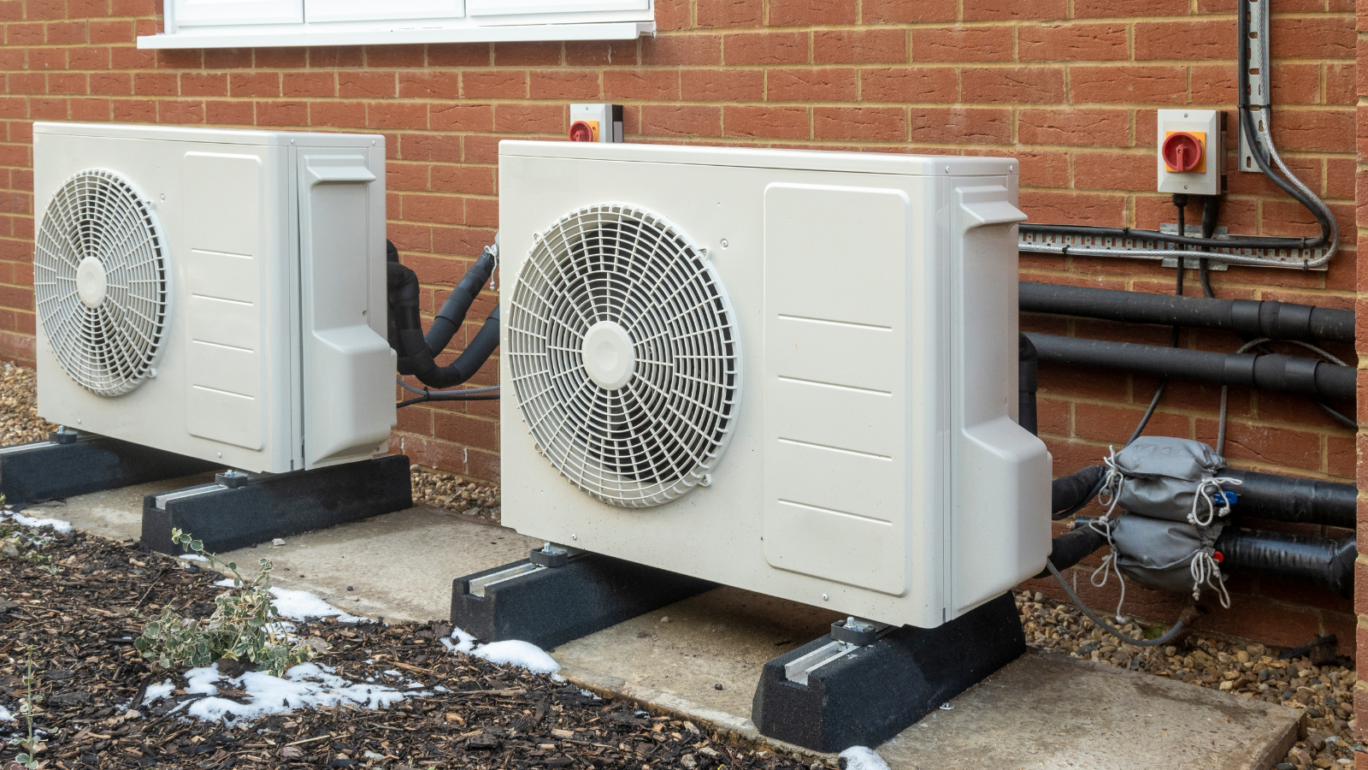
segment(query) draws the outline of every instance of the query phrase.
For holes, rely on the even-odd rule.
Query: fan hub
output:
[[[83,304],[91,308],[97,308],[104,302],[107,288],[107,277],[103,264],[99,259],[92,257],[86,257],[79,264],[76,274],[76,287],[78,297]]]
[[[614,391],[624,386],[631,378],[635,370],[636,356],[635,348],[626,330],[614,321],[601,321],[590,327],[584,338],[581,352],[585,368],[591,380],[604,389]]]

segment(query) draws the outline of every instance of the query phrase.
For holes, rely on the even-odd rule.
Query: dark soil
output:
[[[180,692],[147,706],[119,709],[141,700],[148,685],[168,679],[184,684],[173,672],[152,669],[131,646],[144,621],[170,602],[189,616],[210,615],[219,577],[178,559],[141,551],[137,545],[76,533],[57,535],[32,558],[0,556],[0,705],[15,713],[16,721],[0,722],[0,768],[19,768],[10,762],[20,749],[7,741],[26,736],[27,723],[18,711],[28,659],[33,659],[40,699],[34,725],[46,742],[37,757],[50,768],[274,768],[278,767],[599,768],[805,768],[802,759],[731,745],[699,726],[664,715],[643,714],[631,701],[602,701],[567,683],[449,651],[438,641],[451,630],[446,625],[297,623],[299,635],[320,637],[332,647],[317,660],[348,679],[385,681],[384,669],[398,669],[427,687],[445,686],[450,692],[411,698],[385,710],[342,708],[297,711],[231,727],[166,714],[176,704],[197,697]]]

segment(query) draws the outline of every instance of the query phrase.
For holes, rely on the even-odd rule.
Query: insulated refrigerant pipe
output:
[[[1293,523],[1323,525],[1352,529],[1356,527],[1356,511],[1357,489],[1355,485],[1224,468],[1217,475],[1240,481],[1223,487],[1235,497],[1232,509],[1234,515]],[[1092,465],[1052,481],[1052,512],[1066,510],[1087,499],[1107,468],[1103,465]]]
[[[1321,399],[1350,401],[1355,398],[1356,368],[1326,363],[1309,358],[1275,354],[1228,354],[1140,344],[1066,337],[1036,333],[1026,333],[1044,362],[1117,369],[1163,377],[1174,377],[1274,391],[1298,393]]]
[[[1352,596],[1354,563],[1357,554],[1356,537],[1350,536],[1337,540],[1307,536],[1292,535],[1226,526],[1214,545],[1214,550],[1221,554],[1221,570],[1325,588],[1347,598]],[[1075,522],[1075,529],[1055,539],[1054,552],[1064,559],[1075,558],[1070,567],[1094,551],[1083,551],[1092,544],[1095,549],[1106,546],[1106,538],[1089,526],[1097,518],[1080,516]],[[1059,569],[1065,568],[1052,557],[1051,561]]]
[[[1354,342],[1355,311],[1275,301],[1189,297],[1060,285],[1023,281],[1019,285],[1019,306],[1021,311],[1076,316],[1123,322],[1202,328],[1232,331],[1247,339],[1264,338],[1284,340]]]

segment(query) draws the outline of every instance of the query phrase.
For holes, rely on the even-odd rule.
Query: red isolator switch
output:
[[[579,142],[598,142],[598,126],[596,121],[586,121],[580,120],[572,123],[569,132],[569,137],[570,141]]]
[[[1202,140],[1192,133],[1181,131],[1167,133],[1161,148],[1161,154],[1167,170],[1171,172],[1185,172],[1202,171],[1204,166],[1203,159],[1204,150]]]

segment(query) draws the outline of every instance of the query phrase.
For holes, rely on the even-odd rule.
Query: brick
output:
[[[760,101],[764,98],[765,80],[765,73],[758,70],[713,69],[687,69],[680,73],[681,98],[688,101],[718,101],[731,102]]]
[[[941,28],[917,28],[912,31],[912,62],[999,62],[1013,60],[1012,28],[1005,26],[957,26]]]
[[[308,125],[308,103],[301,101],[292,101],[264,101],[256,102],[255,109],[256,124],[264,126],[291,127]]]
[[[1031,221],[1064,224],[1092,225],[1113,227],[1123,225],[1126,220],[1126,196],[1095,193],[1076,193],[1045,191],[1021,191],[1019,208],[1027,214]],[[1042,365],[1042,376],[1045,369]]]
[[[1272,426],[1235,420],[1229,420],[1227,430],[1227,439],[1224,456],[1230,459],[1252,463],[1260,467],[1275,467],[1299,469],[1318,472],[1321,468],[1320,438],[1316,433],[1302,432],[1280,426]],[[1198,419],[1196,425],[1196,439],[1214,443],[1217,431],[1217,424],[1215,420]]]
[[[1274,18],[1270,20],[1271,57],[1275,60],[1300,59],[1351,59],[1355,58],[1356,38],[1353,19],[1345,17],[1321,16],[1306,18]]]
[[[495,131],[503,133],[523,133],[564,135],[568,128],[566,121],[567,110],[562,104],[516,104],[500,104],[495,107]]]
[[[557,65],[561,63],[562,55],[561,43],[557,41],[527,41],[523,42],[495,42],[493,59],[495,66],[538,67]]]
[[[971,103],[1059,103],[1064,101],[1064,70],[1057,67],[977,67],[963,69],[961,76],[962,100]]]
[[[1108,0],[1074,0],[1073,14],[1075,18],[1097,18],[1138,16],[1186,16],[1189,8],[1188,0],[1143,0],[1122,4],[1117,4]]]
[[[807,109],[802,107],[773,107],[725,106],[723,112],[724,136],[779,139],[805,139],[809,137],[809,125]]]
[[[178,80],[176,75],[172,73],[137,73],[134,77],[134,93],[141,95],[176,96],[178,88]]]
[[[360,128],[367,125],[365,104],[361,102],[347,101],[330,101],[315,101],[309,103],[309,126],[314,127]]]
[[[527,93],[527,73],[523,71],[504,71],[466,71],[461,73],[461,96],[466,99],[499,98],[525,98]]]
[[[949,22],[956,20],[958,11],[956,0],[861,0],[862,24],[887,24]]]
[[[461,95],[460,75],[454,72],[436,71],[423,71],[419,72],[398,72],[398,93],[401,98],[421,98],[454,99]],[[526,73],[516,73],[524,78]],[[491,73],[477,73],[482,76]],[[517,96],[524,96],[522,92]]]
[[[956,70],[946,67],[912,67],[908,68],[887,68],[865,69],[860,71],[861,96],[864,101],[883,102],[952,102],[958,99],[959,84]]]
[[[658,0],[654,6],[656,23],[658,31],[670,31],[684,29],[691,25],[691,5],[690,0]]]
[[[362,97],[371,98],[392,97],[397,94],[397,74],[392,72],[340,71],[336,73],[337,87],[337,95],[343,97]]]
[[[464,209],[460,198],[442,195],[403,194],[400,198],[400,218],[411,221],[451,224],[463,224],[465,220]]]
[[[1021,20],[1033,22],[1068,18],[1068,0],[964,0],[963,18],[967,21],[1012,21]]]
[[[462,158],[460,144],[460,137],[436,134],[406,134],[400,136],[399,153],[404,160],[417,161],[460,162]]]
[[[1004,144],[1010,142],[1011,124],[1010,110],[999,108],[978,108],[957,106],[948,108],[911,108],[909,122],[910,140],[919,143],[944,144],[973,143]]]
[[[1088,24],[1044,25],[1026,25],[1018,28],[1017,35],[1018,55],[1022,61],[1109,61],[1128,59],[1127,38],[1127,27],[1122,24],[1109,23],[1101,24]]]
[[[839,30],[817,31],[813,32],[813,59],[817,64],[842,63],[866,64],[885,63],[904,63],[908,59],[906,34],[900,29],[875,29],[871,30]]]
[[[254,50],[254,66],[258,69],[300,69],[307,66],[308,49],[300,47],[269,47]]]
[[[1273,122],[1274,144],[1282,151],[1313,150],[1336,152],[1350,152],[1354,150],[1353,142],[1355,118],[1354,113],[1348,110],[1280,110]]]
[[[597,72],[572,70],[535,70],[529,73],[529,91],[531,98],[560,100],[571,99],[598,99],[601,94],[600,78]]]
[[[648,136],[693,137],[721,137],[721,108],[713,106],[647,105],[641,109],[641,134]]]
[[[335,77],[333,73],[323,72],[288,72],[282,74],[282,95],[289,97],[332,97],[337,95]]]
[[[651,66],[701,66],[722,64],[722,36],[714,34],[696,34],[663,35],[642,40],[641,49],[641,64]]]
[[[1135,60],[1227,60],[1235,58],[1235,43],[1230,21],[1202,21],[1188,22],[1167,21],[1137,23],[1134,30]]]
[[[564,44],[566,66],[576,67],[636,66],[638,62],[636,41],[618,41],[614,42],[596,41],[569,41]]]
[[[857,98],[858,88],[856,70],[849,68],[787,68],[770,70],[766,78],[766,101],[853,101]]]
[[[491,43],[463,43],[459,44],[432,44],[427,47],[427,64],[431,67],[462,67],[487,66],[492,63],[493,47]]]
[[[428,127],[428,104],[420,102],[379,101],[366,103],[366,127],[373,128],[399,130],[424,129]]]
[[[491,105],[481,104],[459,103],[461,104],[430,104],[430,127],[435,130],[466,131],[493,131],[493,109]]]
[[[638,70],[614,70],[606,71],[603,76],[605,98],[615,100],[646,101],[671,100],[679,98],[679,78],[677,70]]]
[[[1182,67],[1160,66],[1075,66],[1070,67],[1070,94],[1072,103],[1111,103],[1182,104],[1187,102],[1187,71]]]
[[[1090,146],[1125,146],[1128,142],[1128,114],[1122,110],[1096,109],[1023,109],[1018,116],[1018,140],[1027,144]]]
[[[723,39],[723,54],[725,62],[730,65],[760,65],[801,64],[810,62],[809,48],[810,36],[807,32],[777,33],[746,33],[725,35]]]
[[[706,28],[731,27],[759,27],[763,19],[763,0],[697,0],[696,18],[698,26]]]
[[[769,9],[768,22],[770,26],[782,27],[786,26],[845,25],[855,24],[858,20],[856,4],[845,0],[769,0]]]
[[[204,120],[204,113],[203,102],[187,100],[162,100],[157,102],[158,113],[157,118],[159,123],[176,124],[202,124]]]
[[[73,120],[91,122],[104,122],[110,120],[111,110],[111,104],[108,98],[89,98],[87,99],[73,99],[71,105],[71,115]]]
[[[179,89],[182,95],[191,96],[213,96],[226,97],[228,93],[228,75],[220,73],[197,73],[187,72],[180,75]],[[95,86],[95,82],[92,78],[92,90]],[[114,75],[106,75],[105,77],[119,77]]]
[[[74,70],[108,70],[110,63],[110,51],[107,47],[97,46],[88,46],[68,50],[68,68]],[[6,55],[17,55],[17,51],[0,53],[0,67],[5,64],[2,57]]]
[[[280,96],[280,75],[274,72],[264,73],[231,73],[229,80],[229,92],[234,97],[273,97]]]
[[[1153,152],[1129,153],[1103,152],[1075,153],[1073,164],[1073,187],[1080,189],[1128,191],[1138,189],[1153,189],[1157,184],[1157,165]]]
[[[882,141],[906,141],[908,128],[907,114],[905,108],[883,107],[814,107],[812,121],[814,138],[819,139]]]
[[[253,102],[237,100],[207,100],[205,104],[205,122],[214,125],[239,126],[251,126],[255,124],[255,112]]]
[[[432,191],[477,195],[495,195],[495,169],[490,167],[463,165],[456,166],[434,165],[431,169],[431,187]]]

